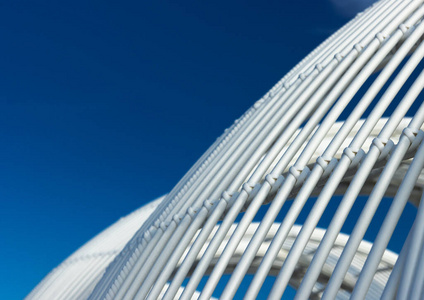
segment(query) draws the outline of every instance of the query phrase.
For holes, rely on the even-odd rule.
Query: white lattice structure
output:
[[[336,32],[295,67],[215,142],[169,194],[143,207],[119,221],[90,241],[50,273],[29,295],[28,299],[156,299],[191,298],[208,299],[214,295],[228,300],[236,296],[254,300],[262,290],[272,299],[281,298],[288,285],[296,289],[296,299],[319,298],[424,299],[424,205],[422,200],[424,155],[423,136],[424,108],[422,91],[424,84],[423,58],[424,54],[424,0],[388,0],[378,2]],[[408,201],[417,207],[416,216],[399,256],[386,249]],[[378,229],[377,237],[371,243],[363,239],[381,202],[393,200]],[[327,228],[317,228],[318,223],[330,204],[336,207]],[[361,197],[366,199],[358,214],[351,219],[352,207]],[[345,220],[356,224],[350,233],[341,233]],[[269,291],[264,284],[270,277],[274,283]],[[301,214],[308,216],[302,224],[295,224]],[[224,290],[219,294],[214,293],[217,286]]]

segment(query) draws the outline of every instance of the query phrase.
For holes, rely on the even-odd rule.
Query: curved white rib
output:
[[[28,297],[34,298],[151,299],[191,298],[210,299],[218,284],[225,286],[220,298],[230,299],[244,291],[245,299],[255,299],[267,277],[275,277],[275,283],[269,294],[270,299],[280,298],[289,284],[297,289],[296,299],[350,297],[355,299],[397,296],[404,299],[423,296],[424,270],[424,239],[422,202],[424,154],[423,138],[424,108],[422,90],[424,86],[423,58],[424,54],[424,0],[387,0],[378,2],[347,24],[305,58],[224,133],[162,201],[154,203],[158,208],[144,209],[147,220],[138,214],[127,218],[129,226],[122,235],[117,224],[82,248],[46,277]],[[408,200],[419,207],[416,219],[394,269],[397,256],[386,249]],[[383,197],[392,197],[393,201],[373,244],[363,240]],[[349,237],[341,231],[359,195],[368,196]],[[327,229],[318,229],[317,225],[330,205],[337,207]],[[248,287],[244,286],[245,274],[254,274]],[[308,216],[302,225],[294,225],[301,214]],[[231,272],[228,282],[223,282],[222,275]],[[198,285],[207,274],[208,278],[204,286]],[[312,207],[305,204],[316,196]],[[266,215],[257,214],[261,209]]]

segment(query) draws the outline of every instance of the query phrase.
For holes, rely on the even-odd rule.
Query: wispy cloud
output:
[[[373,3],[377,1],[375,0],[328,0],[332,5],[337,13],[344,17],[349,17],[349,18],[354,16],[365,9]]]

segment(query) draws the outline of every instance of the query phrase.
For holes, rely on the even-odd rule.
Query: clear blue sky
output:
[[[149,201],[168,192],[215,139],[301,59],[326,38],[372,1],[356,1],[356,5],[344,0],[256,1],[78,1],[3,1],[0,5],[0,159],[0,299],[18,299],[24,297],[45,275],[85,242],[113,222]]]

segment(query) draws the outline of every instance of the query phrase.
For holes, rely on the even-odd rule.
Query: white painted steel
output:
[[[424,207],[421,200],[424,186],[424,108],[422,90],[424,86],[424,21],[424,0],[387,0],[378,2],[356,17],[325,41],[297,65],[225,132],[206,152],[169,194],[143,207],[114,224],[82,247],[55,269],[28,295],[27,299],[208,299],[214,295],[224,299],[240,298],[251,299],[267,294],[270,299],[280,299],[289,285],[297,290],[296,299],[318,298],[421,299],[424,295]],[[412,206],[419,207],[413,226],[399,256],[386,249],[408,201]],[[382,221],[375,241],[368,242],[363,239],[376,216],[378,206],[389,198],[393,199],[387,214]],[[334,209],[326,229],[317,227],[327,209]],[[346,221],[354,224],[352,232],[341,232]],[[272,289],[266,292],[263,284],[274,280]],[[356,217],[352,206],[363,203]]]

